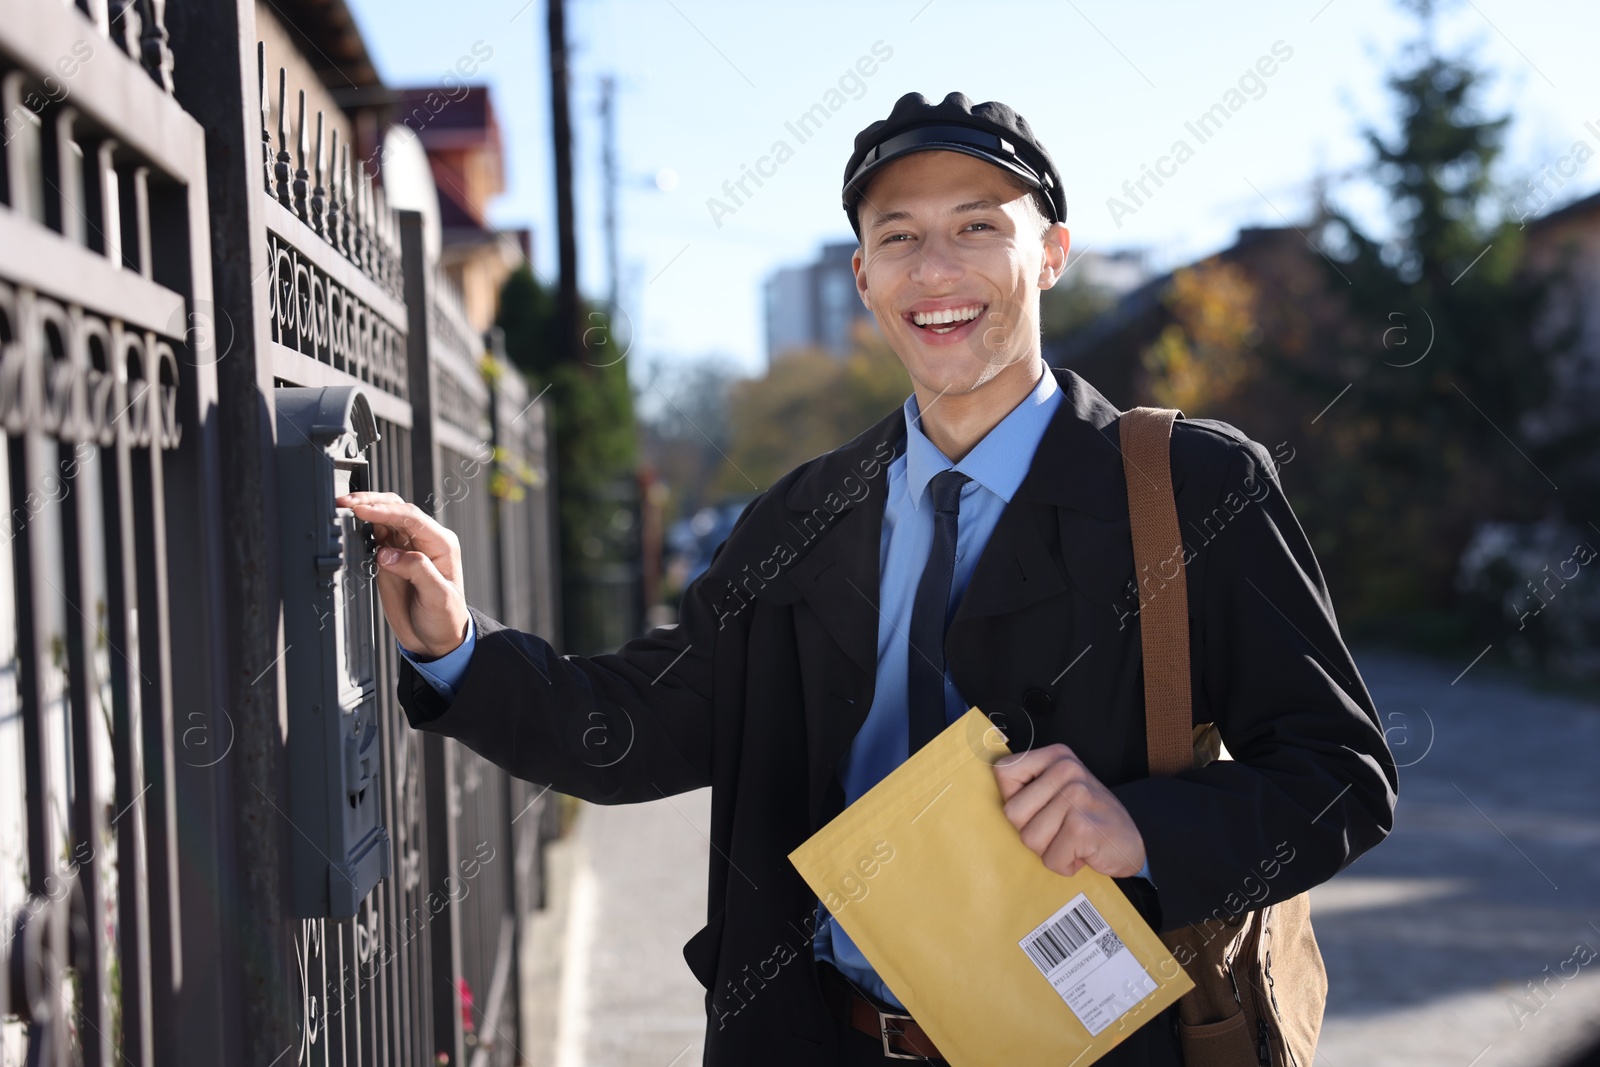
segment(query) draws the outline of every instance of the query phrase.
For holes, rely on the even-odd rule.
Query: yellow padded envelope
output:
[[[1193,982],[1110,877],[1085,867],[1069,878],[1048,869],[1006,818],[993,764],[1012,753],[982,710],[972,708],[789,855],[790,860],[882,978],[954,1067],[1024,1064],[1040,1067],[1086,1067],[1193,987]]]

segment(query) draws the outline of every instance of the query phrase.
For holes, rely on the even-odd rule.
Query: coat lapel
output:
[[[1120,447],[1115,443],[1119,411],[1074,371],[1052,368],[1064,395],[1034,454],[1029,470],[1009,504],[1004,508],[976,566],[951,625],[950,648],[959,643],[959,628],[982,618],[1012,613],[1075,585],[1093,602],[1112,609],[1133,568]]]
[[[881,491],[859,505],[851,506],[839,515],[812,551],[795,563],[791,571],[796,588],[817,617],[821,625],[846,656],[864,671],[875,672],[876,663],[880,582],[880,544],[884,512]]]
[[[877,507],[866,502],[839,515],[834,529],[794,567],[794,581],[804,602],[796,605],[796,636],[801,658],[802,677],[809,691],[806,695],[809,826],[820,826],[830,774],[867,716],[875,688],[879,611],[879,544],[883,512],[881,500]]]
[[[808,690],[805,701],[810,825],[819,826],[832,771],[867,716],[875,690],[881,567],[880,548],[889,464],[904,451],[906,436],[903,414],[898,408],[857,438],[820,458],[791,487],[784,500],[791,513],[786,526],[798,544],[810,540],[813,531],[827,522],[826,529],[789,569],[791,584],[803,603],[795,608],[796,637]]]
[[[811,815],[815,826],[831,774],[866,717],[875,691],[880,590],[880,547],[889,464],[905,450],[906,434],[902,410],[897,409],[854,440],[821,457],[797,480],[784,497],[795,542],[810,545],[788,569],[794,591],[806,606],[795,618],[806,678],[824,689],[806,701]],[[1074,371],[1050,367],[1064,395],[1034,455],[1027,475],[1002,513],[978,561],[947,638],[953,676],[960,677],[961,631],[988,618],[1016,611],[1075,586],[1091,601],[1113,613],[1133,570],[1121,454],[1116,442],[1118,410]],[[866,483],[867,491],[848,495],[851,475]]]

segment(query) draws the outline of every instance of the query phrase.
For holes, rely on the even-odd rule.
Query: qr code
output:
[[[1108,931],[1098,939],[1098,944],[1101,951],[1106,957],[1112,956],[1123,949],[1123,943],[1114,931]]]

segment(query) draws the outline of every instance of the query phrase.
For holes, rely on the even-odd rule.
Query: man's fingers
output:
[[[1076,770],[1082,765],[1061,761],[1050,766],[1046,771],[1017,791],[1005,804],[1004,810],[1009,821],[1020,829],[1028,824],[1051,803],[1060,800],[1081,805],[1088,800],[1083,782]]]
[[[1017,755],[1005,757],[994,764],[995,771],[1004,791],[1008,783],[1018,786],[1027,784],[1057,762],[1064,760],[1078,761],[1077,757],[1067,745],[1056,743],[1040,748],[1029,750]]]
[[[1033,851],[1042,856],[1045,850],[1064,828],[1067,819],[1071,813],[1071,807],[1060,794],[1050,794],[1020,821],[1019,830],[1022,841]],[[1012,819],[1014,824],[1018,824],[1018,819]]]
[[[359,505],[365,506],[382,505],[406,505],[408,502],[398,494],[385,491],[356,491],[335,496],[334,501],[337,506],[349,508]]]
[[[380,597],[391,627],[403,646],[415,652],[456,647],[462,635],[454,620],[462,613],[452,609],[451,599],[457,595],[456,587],[444,577],[424,553],[399,551],[394,561],[380,564],[377,579]]]
[[[1143,842],[1137,828],[1117,799],[1065,745],[1056,744],[1023,753],[1020,759],[1008,765],[994,765],[1004,804],[1004,813],[1029,849],[1039,855],[1047,868],[1069,877],[1086,866],[1114,877],[1135,874],[1144,858]]]
[[[1021,830],[1020,836],[1025,845],[1038,856],[1046,867],[1058,874],[1070,877],[1092,860],[1096,843],[1087,818],[1060,794],[1056,794]]]
[[[1055,835],[1038,851],[1046,866],[1059,873],[1069,876],[1085,865],[1093,866],[1105,841],[1104,835],[1097,830],[1087,814],[1067,802]]]
[[[389,549],[380,551],[379,579],[381,584],[383,575],[388,574],[402,580],[414,589],[424,611],[443,606],[450,592],[454,588],[452,583],[442,575],[430,557],[419,551],[403,551]],[[383,554],[391,551],[395,554],[389,562],[383,562]]]
[[[1054,744],[1046,747],[1025,752],[1013,761],[1006,760],[995,764],[994,769],[1003,800],[1009,805],[1021,791],[1059,765],[1086,769],[1066,745]],[[1057,784],[1067,779],[1059,778]]]
[[[1064,853],[1059,856],[1052,852],[1048,852],[1040,857],[1045,866],[1056,873],[1067,877],[1071,877],[1088,864],[1084,857],[1078,856],[1066,857]]]
[[[1104,833],[1094,825],[1093,819],[1070,794],[1081,786],[1071,785],[1061,792],[1055,793],[1020,830],[1020,838],[1041,860],[1047,868],[1059,874],[1070,877],[1086,865],[1100,870],[1100,853],[1107,843]]]
[[[416,505],[393,493],[359,492],[336,497],[336,505],[349,508],[357,517],[373,524],[375,538],[380,544],[407,551],[419,551],[436,561],[449,560],[458,547],[456,535]]]
[[[996,777],[1003,804],[1010,801],[1015,794],[1023,787],[1023,783],[1001,773],[1002,769],[997,764],[996,769]]]

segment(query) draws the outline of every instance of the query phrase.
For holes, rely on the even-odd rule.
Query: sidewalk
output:
[[[568,837],[549,846],[550,899],[534,925],[533,945],[524,961],[525,1017],[530,1040],[521,1048],[529,1067],[695,1067],[702,1061],[705,1024],[703,989],[682,958],[681,946],[704,925],[711,791],[701,790],[643,804],[618,806],[582,805]]]

